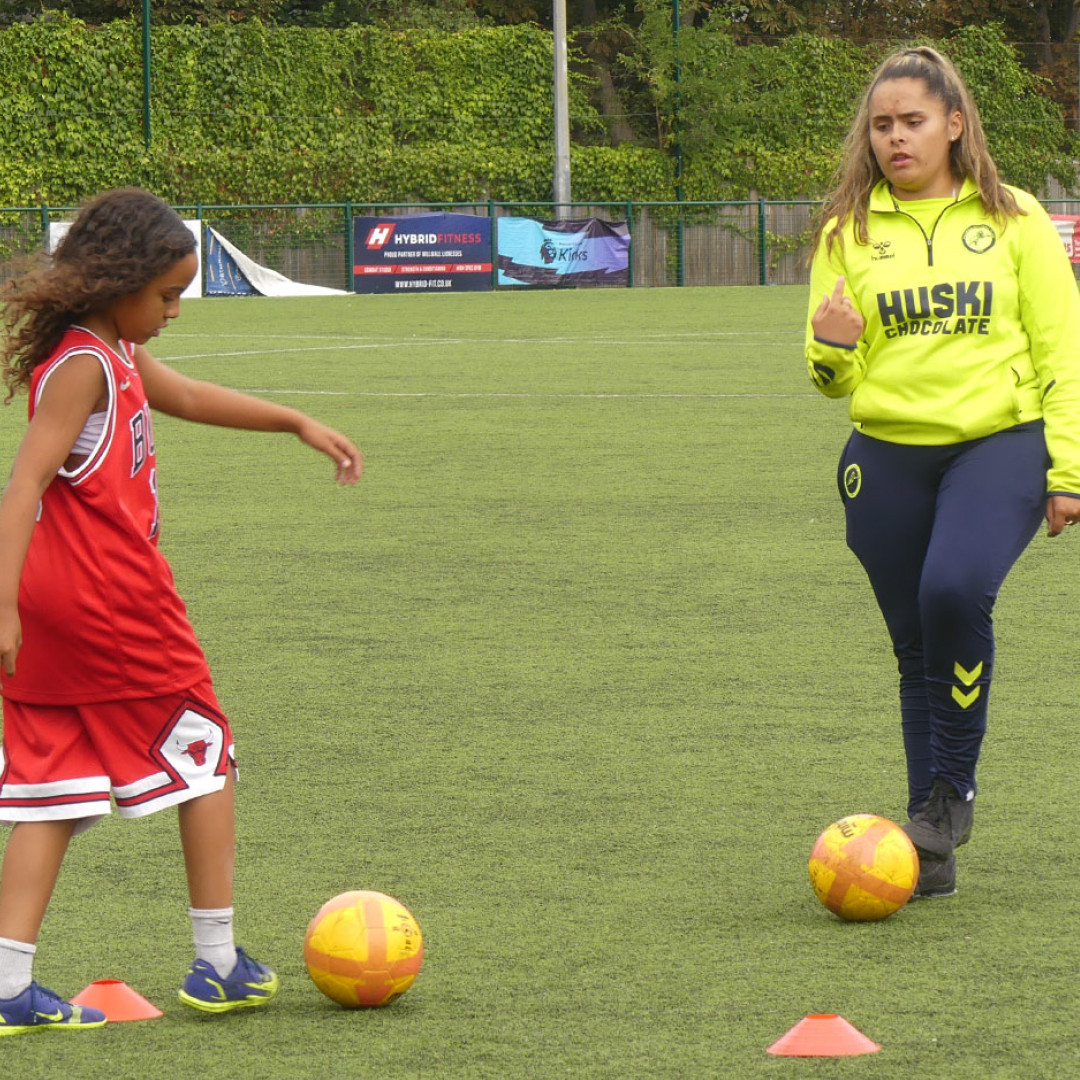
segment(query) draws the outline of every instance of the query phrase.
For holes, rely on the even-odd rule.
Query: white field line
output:
[[[314,345],[312,335],[267,335],[266,341],[298,340],[307,343],[293,347],[272,347],[224,352],[220,351],[159,357],[167,363],[180,363],[195,359],[220,359],[260,355],[270,357],[286,354],[374,349],[440,347],[465,344],[484,345],[531,345],[628,346],[638,344],[645,339],[683,344],[695,340],[747,337],[803,337],[803,331],[695,332],[644,334],[634,339],[600,337],[482,338],[393,339],[380,341],[354,339],[339,345]],[[602,400],[650,400],[797,399],[818,397],[815,393],[794,394],[740,393],[547,393],[525,392],[453,392],[331,391],[290,388],[237,388],[247,393],[258,394],[384,398]],[[170,338],[224,339],[236,337],[250,342],[253,336],[242,334],[185,334],[172,332]],[[326,335],[321,340],[331,337],[347,338],[348,335]]]
[[[412,343],[439,342],[446,340],[415,337],[404,339],[387,335],[338,333],[271,334],[188,332],[180,331],[170,328],[168,332],[168,339],[180,338],[218,340],[232,338],[248,340],[301,340],[305,341],[339,339],[361,342],[366,341],[408,344]],[[803,329],[781,330],[764,329],[739,331],[669,331],[643,332],[634,339],[705,338],[754,336],[803,336]],[[603,334],[590,335],[500,338],[476,337],[451,339],[455,341],[473,341],[479,343],[521,342],[542,344],[552,341],[577,342],[604,342],[613,339],[605,338]]]
[[[660,335],[645,334],[633,339],[596,337],[492,338],[477,338],[465,337],[432,339],[351,340],[344,344],[326,345],[313,344],[310,336],[297,335],[293,339],[308,342],[304,345],[195,353],[173,356],[158,355],[163,361],[176,363],[194,359],[219,359],[260,355],[273,356],[285,354],[361,350],[442,347],[467,344],[479,346],[531,345],[535,346],[570,345],[598,347],[622,347],[640,345],[642,340],[667,341],[673,344],[684,344],[699,340],[745,337],[803,337],[803,332],[754,331],[754,332],[664,334]],[[189,337],[220,339],[230,336],[251,340],[250,335],[189,335]],[[279,335],[275,335],[267,341],[290,340]],[[179,333],[169,337],[183,337]]]
[[[605,393],[478,392],[450,392],[428,391],[411,392],[371,391],[342,391],[235,387],[240,392],[251,394],[327,396],[374,398],[488,399],[583,400],[723,400],[775,399],[792,400],[820,397],[815,393]]]

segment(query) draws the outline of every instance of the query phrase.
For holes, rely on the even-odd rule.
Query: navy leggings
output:
[[[949,780],[961,794],[974,795],[976,766],[987,724],[987,704],[994,659],[992,609],[1005,576],[1044,520],[1048,461],[1042,421],[1033,421],[978,440],[947,446],[921,446],[884,442],[854,431],[841,457],[837,478],[846,513],[848,545],[864,566],[885,619],[899,667],[902,729],[908,768],[909,815],[928,797],[935,776]]]

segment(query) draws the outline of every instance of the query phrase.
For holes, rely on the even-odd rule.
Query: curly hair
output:
[[[854,220],[856,241],[861,244],[869,243],[868,206],[871,191],[884,175],[873,152],[870,139],[870,98],[881,83],[899,79],[916,79],[922,81],[931,95],[941,101],[948,115],[959,112],[962,119],[962,132],[950,149],[951,170],[958,181],[968,176],[975,182],[986,211],[999,220],[1022,213],[1013,195],[1001,182],[995,163],[989,153],[977,106],[959,73],[951,61],[929,46],[902,49],[885,60],[873,74],[845,142],[833,189],[816,217],[815,248],[829,222],[835,218],[835,224],[824,238],[830,251],[838,239],[842,244],[842,229],[849,220]]]
[[[8,402],[30,382],[34,368],[47,359],[73,321],[104,310],[120,298],[137,292],[195,249],[195,238],[174,209],[152,194],[136,187],[103,192],[84,205],[54,252],[39,265],[7,283],[0,295],[3,305],[0,315],[4,335],[0,350]]]

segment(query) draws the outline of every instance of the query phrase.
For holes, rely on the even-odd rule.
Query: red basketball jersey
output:
[[[156,696],[187,689],[210,674],[166,560],[157,547],[159,527],[155,453],[150,409],[129,346],[122,342],[119,355],[87,329],[70,328],[51,357],[34,370],[30,393],[30,418],[50,377],[71,355],[91,354],[103,365],[108,399],[104,427],[88,457],[72,471],[62,468],[44,493],[20,582],[19,610],[24,634],[15,676],[2,678],[3,695],[13,700],[45,704],[85,703]]]

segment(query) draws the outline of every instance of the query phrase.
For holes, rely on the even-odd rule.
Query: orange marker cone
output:
[[[108,1023],[149,1019],[162,1017],[163,1013],[121,980],[104,979],[95,981],[70,1000],[73,1003],[91,1007],[104,1011]]]
[[[810,1057],[815,1056],[849,1056],[877,1052],[882,1048],[865,1036],[841,1016],[833,1014],[816,1014],[807,1016],[767,1049],[768,1053],[786,1056]]]

